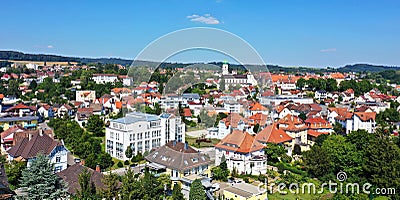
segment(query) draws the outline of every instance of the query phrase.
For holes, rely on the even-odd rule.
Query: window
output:
[[[57,156],[56,159],[56,163],[59,163],[61,161],[61,157],[59,156]]]

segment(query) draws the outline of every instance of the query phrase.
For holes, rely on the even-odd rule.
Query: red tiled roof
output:
[[[326,132],[319,132],[315,130],[310,129],[308,130],[307,131],[307,135],[313,136],[314,137],[318,137],[318,136],[323,134],[327,135],[330,133]]]
[[[370,120],[375,121],[376,113],[374,112],[355,112],[354,114],[359,117],[362,121],[368,121]]]
[[[183,110],[184,114],[183,112],[184,117],[191,117],[192,115],[191,110],[188,108],[184,108]]]
[[[9,149],[8,152],[11,155],[15,158],[20,156],[26,160],[30,158],[32,158],[36,157],[38,153],[42,153],[46,155],[49,155],[53,149],[57,146],[62,146],[61,142],[56,141],[54,140],[49,136],[45,134],[34,134],[31,139],[25,137],[25,138],[20,141],[14,146]]]
[[[20,130],[21,131],[25,131],[25,129],[18,125],[14,125],[16,126],[13,126],[10,128],[6,130],[1,133],[1,138],[3,139],[16,132]]]
[[[273,143],[277,144],[285,142],[291,141],[293,138],[288,135],[284,130],[280,129],[277,128],[277,124],[273,123],[275,124],[270,125],[265,128],[255,136],[255,139],[258,141],[265,143]]]
[[[222,139],[219,143],[215,145],[215,148],[217,148],[235,152],[244,153],[249,153],[260,150],[264,148],[265,147],[252,136],[247,132],[238,130],[233,130],[232,132]]]
[[[12,111],[18,109],[30,109],[30,107],[22,103],[20,103],[16,105],[10,108],[9,108],[6,110],[7,112]]]
[[[278,124],[283,124],[286,126],[281,128],[280,129],[287,131],[301,131],[307,129],[307,127],[299,117],[289,114],[287,115],[281,119],[278,120]]]

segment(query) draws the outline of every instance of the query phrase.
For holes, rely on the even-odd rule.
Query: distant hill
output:
[[[389,70],[400,70],[400,67],[392,66],[383,66],[367,64],[355,64],[353,65],[347,65],[338,69],[339,72],[379,72]]]
[[[127,66],[132,64],[133,60],[117,58],[94,58],[72,57],[44,54],[28,54],[20,52],[14,51],[0,51],[0,60],[31,61],[56,62],[75,62],[87,64],[90,63],[115,64],[119,64]],[[387,70],[400,70],[400,67],[383,66],[366,64],[356,64],[352,65],[348,65],[335,69],[316,68],[300,67],[284,67],[276,65],[267,65],[269,72],[288,72],[292,73],[311,72],[324,72],[328,71],[349,72],[379,72]],[[193,64],[187,63],[162,63],[161,66],[163,68],[174,68],[185,67]],[[144,61],[135,61],[134,65],[144,65],[154,67],[158,64],[156,62]],[[265,69],[265,67],[260,65],[247,65],[247,67],[251,68],[256,71]],[[231,64],[230,67],[233,69],[244,69],[244,66]],[[220,62],[207,63],[216,65],[220,66],[223,64]],[[2,62],[0,62],[1,67]]]

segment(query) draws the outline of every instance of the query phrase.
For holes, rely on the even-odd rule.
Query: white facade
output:
[[[92,78],[94,82],[95,81],[98,84],[113,83],[118,80],[118,79],[117,75],[109,74],[94,74]]]
[[[313,98],[303,98],[299,97],[296,95],[278,95],[274,96],[266,97],[261,97],[260,99],[260,103],[265,106],[268,105],[278,105],[282,102],[287,101],[292,101],[295,103],[306,104],[310,104],[314,103],[313,100]]]
[[[231,101],[226,101],[228,102],[224,102],[224,109],[229,113],[241,113],[241,104],[237,103],[239,102]]]
[[[110,121],[110,126],[106,130],[106,152],[110,154],[113,157],[123,160],[127,160],[125,153],[126,149],[130,146],[133,150],[133,154],[148,152],[152,149],[164,145],[168,141],[176,139],[181,142],[185,142],[185,129],[184,125],[179,118],[165,114],[159,116],[142,113],[134,112],[132,113],[128,113],[125,117]]]
[[[240,153],[235,151],[231,151],[223,149],[216,148],[216,150],[215,165],[218,166],[221,162],[223,156],[224,156],[227,164],[228,169],[231,171],[234,169],[240,174],[243,173],[251,174],[255,175],[264,174],[266,173],[266,159],[264,156],[264,149],[248,153]]]
[[[375,132],[376,124],[377,123],[373,120],[362,121],[357,115],[353,115],[353,120],[352,131],[361,130],[365,130],[370,133],[371,133]]]
[[[95,91],[89,90],[83,90],[81,91],[76,91],[76,101],[81,102],[94,102],[96,98],[96,96]]]

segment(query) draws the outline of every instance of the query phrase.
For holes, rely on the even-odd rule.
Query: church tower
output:
[[[227,61],[224,61],[222,67],[222,75],[228,75],[229,73],[229,67]]]

